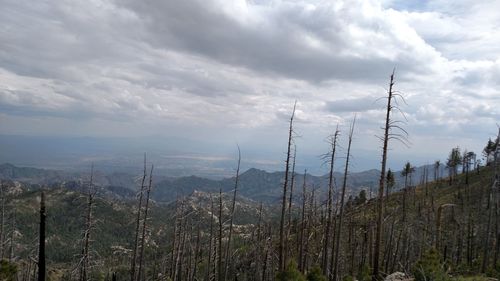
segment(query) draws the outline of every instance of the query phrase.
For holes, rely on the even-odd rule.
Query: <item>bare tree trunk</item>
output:
[[[171,252],[170,269],[169,267],[170,273],[170,278],[175,281],[175,276],[174,276],[176,271],[175,264],[176,260],[175,259],[176,255],[177,241],[177,233],[179,229],[179,200],[177,197],[175,204],[175,210],[174,227],[173,231],[172,248]]]
[[[344,203],[346,191],[348,173],[350,156],[351,147],[356,118],[355,116],[351,124],[349,133],[347,153],[345,165],[343,182],[340,200],[339,212],[338,225],[335,236],[336,240],[335,245],[335,253],[333,274],[333,281],[337,280],[337,276],[339,272],[339,260],[340,240],[340,236],[342,229],[342,224],[344,208]]]
[[[90,182],[89,182],[87,198],[87,207],[86,218],[84,234],[82,246],[82,257],[80,261],[79,270],[79,281],[87,281],[88,279],[90,263],[90,238],[91,230],[93,226],[92,217],[92,210],[94,202],[95,191],[93,187],[93,164],[91,168]]]
[[[491,188],[489,189],[488,194],[488,217],[485,236],[483,248],[483,258],[482,262],[481,271],[483,273],[485,273],[488,264],[489,258],[489,250],[490,244],[489,246],[491,223],[493,210],[492,201],[492,189],[496,188],[497,182],[495,179],[494,182]]]
[[[268,232],[266,237],[265,248],[264,261],[262,273],[262,279],[263,281],[267,279],[266,277],[268,274],[268,268],[270,252],[272,251],[272,231],[270,223],[268,227]]]
[[[337,125],[335,132],[330,142],[331,148],[329,155],[329,171],[328,194],[328,198],[327,205],[328,211],[326,224],[324,232],[325,234],[323,249],[322,266],[324,275],[328,276],[328,250],[330,247],[330,233],[332,226],[333,215],[332,212],[333,208],[334,180],[333,176],[334,172],[334,167],[336,148],[338,137],[340,132]],[[333,255],[333,246],[332,251],[331,255]]]
[[[14,237],[15,229],[16,211],[15,207],[12,208],[11,221],[11,227],[9,246],[9,262],[12,262],[14,257],[14,241],[15,235]]]
[[[218,253],[219,251],[218,260],[218,280],[221,281],[223,280],[222,271],[222,254],[223,256],[222,247],[222,242],[223,228],[222,211],[223,206],[222,193],[222,189],[220,189],[219,192],[219,219],[218,217],[219,224],[218,247],[219,245]]]
[[[139,239],[140,221],[142,209],[142,204],[145,186],[146,174],[147,174],[146,167],[146,154],[144,154],[144,168],[142,180],[139,195],[137,214],[136,222],[135,235],[131,265],[130,273],[131,275],[130,279],[131,281],[135,281],[136,279],[136,272],[137,252],[139,243]]]
[[[296,106],[296,101],[294,106],[290,120],[289,127],[289,132],[287,154],[285,172],[285,178],[283,186],[282,205],[280,224],[280,233],[279,256],[279,271],[282,272],[284,271],[286,266],[287,258],[285,254],[286,249],[285,248],[285,222],[286,204],[286,200],[289,171],[290,166],[291,150],[291,145],[293,141],[293,122]]]
[[[393,98],[394,72],[394,70],[390,77],[390,81],[387,101],[386,116],[383,139],[383,146],[381,166],[381,174],[379,182],[378,199],[377,211],[376,232],[374,249],[373,268],[372,280],[376,281],[380,279],[379,267],[379,263],[381,244],[382,223],[383,209],[384,186],[386,174],[386,167],[388,146],[389,136],[390,138],[391,121],[390,114],[393,108],[391,104]]]
[[[45,230],[46,214],[45,199],[45,195],[43,191],[42,191],[41,195],[40,210],[40,218],[39,239],[39,243],[38,266],[38,281],[45,281],[46,277],[46,271],[45,248]]]
[[[256,244],[257,246],[255,260],[256,260],[255,273],[254,277],[255,276],[258,281],[260,277],[261,277],[260,272],[262,260],[261,261],[262,247],[262,211],[263,205],[261,201],[259,209],[259,217],[257,229],[257,239]]]
[[[291,178],[290,183],[291,181],[290,187],[290,191],[288,203],[287,218],[287,223],[286,227],[287,229],[285,243],[285,247],[286,255],[292,254],[290,253],[290,249],[291,247],[289,245],[291,241],[290,240],[291,219],[292,205],[293,195],[293,191],[295,180],[295,175],[296,155],[296,146],[294,143],[294,152],[292,166],[292,171]]]
[[[177,257],[177,265],[178,263],[177,269],[177,273],[176,280],[180,281],[183,280],[183,265],[185,248],[187,232],[186,229],[187,225],[187,221],[183,221],[185,222],[181,228],[182,232],[182,237],[180,241],[180,246]]]
[[[306,238],[304,237],[305,235],[306,227],[305,223],[306,217],[306,202],[307,198],[306,183],[306,178],[307,170],[304,170],[303,185],[302,190],[303,196],[302,200],[301,221],[301,230],[299,246],[299,269],[303,274],[304,272],[304,243]]]
[[[231,260],[230,255],[231,246],[231,242],[233,229],[233,224],[235,208],[235,204],[238,186],[239,181],[239,177],[241,158],[241,152],[239,146],[238,147],[238,161],[236,174],[234,190],[231,208],[230,221],[228,239],[228,241],[226,246],[225,257],[226,255],[225,264],[224,280],[228,279],[227,278],[228,270]]]
[[[194,264],[193,266],[192,277],[189,279],[193,281],[197,280],[196,276],[197,272],[197,268],[199,260],[200,247],[200,243],[201,233],[200,225],[198,223],[197,230],[197,236],[195,249],[194,258]]]
[[[212,248],[213,235],[213,231],[214,211],[214,204],[212,194],[210,193],[211,210],[210,229],[209,244],[209,248],[207,266],[206,280],[209,281],[211,276],[211,272],[212,252],[213,249]]]
[[[2,260],[4,256],[4,247],[5,227],[4,229],[5,221],[5,194],[3,180],[0,184],[0,204],[2,204],[1,208],[0,221],[0,260]]]
[[[144,257],[145,241],[147,224],[150,196],[152,185],[152,176],[154,167],[152,164],[151,167],[149,178],[149,183],[146,194],[146,200],[144,214],[142,230],[141,242],[140,247],[141,250],[139,258],[139,265],[138,276],[137,280],[142,281],[141,277],[143,273],[144,261]]]
[[[1,261],[4,257],[4,239],[5,233],[4,235],[5,208],[4,187],[3,180],[0,184],[0,202],[1,206],[0,223],[0,259]]]
[[[178,216],[179,223],[178,221],[178,223],[177,232],[174,232],[174,236],[176,236],[177,243],[174,243],[173,255],[173,265],[172,280],[179,280],[178,276],[180,271],[182,254],[182,248],[183,240],[182,242],[183,237],[185,222],[183,221],[184,209],[184,204],[185,203],[181,202],[180,211],[175,215]]]

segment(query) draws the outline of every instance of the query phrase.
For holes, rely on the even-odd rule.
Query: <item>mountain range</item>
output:
[[[20,182],[34,186],[34,188],[43,186],[52,187],[63,187],[75,190],[85,190],[89,177],[89,172],[81,172],[33,168],[29,167],[18,167],[8,163],[0,165],[0,179]],[[154,175],[154,185],[152,195],[153,200],[160,202],[171,202],[177,198],[189,195],[196,191],[212,193],[221,191],[228,192],[234,190],[235,181],[234,177],[217,180],[195,176],[179,177],[167,177],[159,175]],[[278,202],[281,196],[284,177],[284,172],[269,172],[259,169],[251,168],[239,175],[238,195],[254,201],[272,204]],[[108,173],[96,171],[93,178],[94,184],[100,187],[100,192],[110,197],[127,198],[132,199],[139,184],[141,176],[123,172],[114,172]],[[347,181],[347,186],[350,194],[355,195],[364,188],[368,193],[369,197],[374,197],[380,176],[380,170],[373,169],[361,172],[349,173]],[[326,192],[328,184],[328,175],[319,176],[307,174],[306,181],[308,188],[314,187],[321,194]],[[301,194],[304,178],[304,174],[296,173],[294,184],[295,194]],[[420,181],[426,166],[417,167],[412,177]],[[334,172],[335,186],[341,185],[343,181],[343,173]],[[396,172],[396,189],[400,188],[404,180],[400,172]],[[433,171],[432,167],[427,166],[427,170]],[[432,171],[429,178],[433,178]],[[444,175],[442,170],[440,175]]]

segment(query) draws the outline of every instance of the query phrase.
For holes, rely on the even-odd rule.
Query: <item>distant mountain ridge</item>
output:
[[[222,192],[231,192],[234,188],[235,177],[216,180],[193,176],[174,178],[169,178],[155,175],[152,197],[155,201],[164,202],[171,202],[177,198],[189,195],[196,191],[203,192],[218,192],[221,188]],[[74,189],[81,189],[83,185],[88,179],[88,173],[80,172],[80,173],[24,167],[18,167],[7,163],[0,165],[0,179],[50,186],[67,187]],[[282,193],[284,172],[269,172],[255,168],[251,168],[240,174],[238,192],[240,196],[256,201],[273,204],[278,202]],[[139,184],[137,175],[133,175],[125,173],[113,173],[107,174],[97,171],[94,176],[95,184],[103,187],[108,194],[117,193],[116,196],[123,198],[127,197],[133,198],[134,192]],[[349,173],[347,183],[349,193],[354,196],[362,189],[369,191],[373,196],[376,192],[380,175],[380,170],[372,169],[366,171]],[[314,187],[319,194],[325,194],[328,186],[328,174],[320,176],[306,174],[307,189]],[[294,186],[294,192],[297,198],[301,195],[304,175],[296,172]],[[413,184],[419,182],[423,174],[424,167],[418,167],[412,177]],[[339,186],[343,181],[343,174],[334,172],[335,186]],[[397,188],[401,187],[404,180],[398,170],[396,174]],[[433,168],[428,164],[429,180],[433,179]],[[440,175],[444,175],[443,170]]]

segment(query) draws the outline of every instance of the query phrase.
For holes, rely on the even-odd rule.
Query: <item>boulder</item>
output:
[[[386,277],[384,280],[385,281],[413,281],[414,279],[408,276],[404,273],[400,272],[395,272],[387,276]]]

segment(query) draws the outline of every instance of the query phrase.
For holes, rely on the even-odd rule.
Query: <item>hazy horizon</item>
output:
[[[398,170],[407,160],[418,166],[445,159],[452,147],[459,146],[480,155],[488,138],[496,135],[496,124],[500,117],[499,96],[500,74],[500,3],[496,1],[398,1],[394,0],[344,1],[197,1],[115,1],[111,0],[54,2],[48,1],[27,2],[6,0],[0,12],[0,136],[23,136],[27,143],[12,141],[3,150],[0,162],[34,163],[65,166],[73,161],[86,164],[92,159],[104,158],[111,165],[136,166],[144,152],[160,159],[159,165],[174,165],[179,172],[227,173],[234,169],[237,143],[242,148],[244,166],[276,170],[282,169],[286,147],[288,122],[295,99],[298,103],[295,125],[298,169],[307,169],[317,174],[324,172],[319,156],[329,150],[326,139],[339,123],[342,132],[339,144],[345,145],[347,127],[356,112],[357,118],[353,147],[352,171],[377,169],[380,161],[380,143],[375,136],[382,134],[385,96],[391,73],[395,67],[395,89],[405,97],[407,104],[399,104],[407,119],[405,126],[411,143],[408,148],[396,142],[390,144],[389,167]],[[35,145],[28,140],[49,138],[69,150],[58,152],[51,144]],[[88,145],[81,138],[91,140],[90,147],[78,147]],[[342,168],[342,160],[335,167]]]

